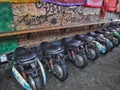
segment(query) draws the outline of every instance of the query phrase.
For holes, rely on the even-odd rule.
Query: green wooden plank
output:
[[[12,24],[13,24],[13,18],[12,11],[12,7],[11,3],[0,3],[0,33],[4,32],[8,32],[15,31],[15,29]]]
[[[0,54],[6,53],[10,52],[14,50],[18,47],[17,37],[15,36],[11,37],[8,37],[0,38]]]

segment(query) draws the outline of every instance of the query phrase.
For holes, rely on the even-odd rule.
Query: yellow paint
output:
[[[0,2],[10,2],[17,3],[21,3],[32,2],[36,2],[40,0],[0,0]]]

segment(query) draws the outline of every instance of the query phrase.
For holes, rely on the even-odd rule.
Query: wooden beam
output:
[[[94,25],[108,23],[112,23],[113,21],[109,22],[104,22],[90,23],[83,24],[75,25],[62,26],[58,26],[46,28],[33,29],[25,30],[16,31],[12,32],[0,33],[0,37],[4,37],[18,35],[30,33],[39,32],[50,31],[55,30],[68,28],[72,28],[84,26]]]

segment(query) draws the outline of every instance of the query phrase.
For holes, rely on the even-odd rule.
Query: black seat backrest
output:
[[[74,39],[71,37],[66,37],[68,38],[63,38],[61,39],[61,43],[66,43],[72,41]]]
[[[54,47],[58,46],[54,44],[49,42],[42,42],[40,46],[41,50],[43,50],[48,47]]]
[[[109,29],[105,28],[101,30],[105,31],[109,31]]]
[[[18,47],[17,49],[16,47],[15,53],[14,51],[15,56],[20,56],[26,53],[27,52],[29,51],[25,48],[23,47]]]
[[[86,36],[84,35],[80,34],[82,35],[78,34],[74,36],[75,39],[80,40]]]
[[[104,35],[102,34],[97,34],[97,36],[104,37]]]
[[[104,31],[105,34],[112,34],[108,31]]]
[[[109,30],[115,29],[113,27],[109,27],[106,29],[111,29]]]
[[[87,41],[91,41],[95,40],[95,38],[91,36],[86,36]]]
[[[91,35],[95,36],[97,35],[93,32],[88,32],[87,35]]]
[[[43,56],[42,51],[40,47],[41,46],[33,46],[28,49],[35,53],[40,60],[41,60],[42,56]]]
[[[42,42],[41,44],[42,48],[44,46],[49,46],[51,44],[48,42]]]
[[[96,30],[95,33],[103,33],[103,31],[101,30]]]

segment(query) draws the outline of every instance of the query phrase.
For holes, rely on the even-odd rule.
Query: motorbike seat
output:
[[[25,49],[27,48],[21,47],[19,47],[15,50],[14,55],[14,59],[18,62],[20,63],[29,61],[37,57],[37,55],[33,52],[29,50]]]
[[[96,30],[95,33],[103,34],[105,33],[101,30]]]
[[[64,38],[61,40],[62,44],[63,45],[67,47],[68,46],[69,47],[73,47],[71,46],[75,47],[80,46],[82,44],[84,44],[79,40],[78,40],[71,38]]]
[[[74,36],[75,39],[80,40],[86,36],[84,35],[82,35],[78,34]]]
[[[104,35],[102,34],[97,34],[98,37],[104,37]]]
[[[103,29],[103,31],[113,32],[117,30],[112,30],[108,29],[107,31],[107,29]]]
[[[115,30],[119,31],[120,30],[120,26],[117,26],[116,25]]]
[[[42,52],[50,54],[56,54],[64,51],[64,49],[59,45],[55,45],[51,43],[47,42],[42,42],[41,45]]]
[[[81,40],[83,42],[87,42],[88,40],[87,41],[88,37],[89,36],[81,35],[77,34],[77,36],[76,34],[74,38],[78,40]]]
[[[115,32],[117,30],[111,30],[109,31]]]
[[[94,38],[98,37],[96,36],[98,35],[93,32],[88,32],[87,35],[90,36],[94,37]]]
[[[103,28],[105,29],[101,29],[104,31],[109,31],[111,29]]]
[[[86,36],[85,39],[86,40],[88,41],[86,42],[94,41],[96,39],[90,36]]]
[[[75,39],[80,40],[85,44],[89,42],[94,41],[96,39],[94,37],[85,35],[86,34],[82,35],[77,34],[76,36],[75,34]]]
[[[115,28],[113,27],[109,27],[106,29],[112,30]]]
[[[109,31],[104,31],[105,35],[106,34],[112,35]]]

